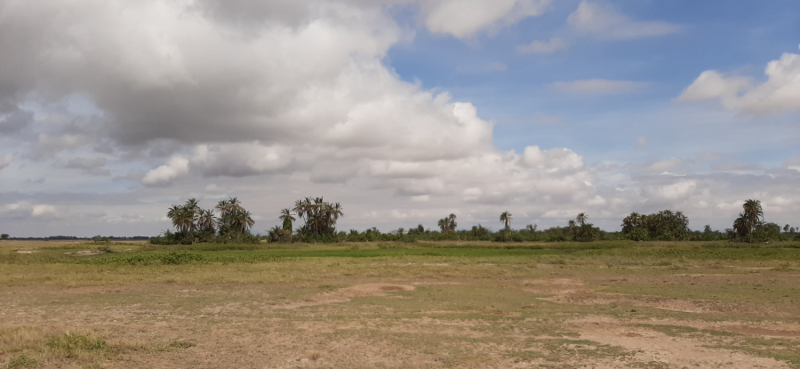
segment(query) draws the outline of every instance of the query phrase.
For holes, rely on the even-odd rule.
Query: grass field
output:
[[[95,244],[91,243],[0,241],[0,368],[544,368],[800,368],[800,242],[759,245],[716,242],[670,242],[521,243],[452,242],[155,246],[143,243]]]

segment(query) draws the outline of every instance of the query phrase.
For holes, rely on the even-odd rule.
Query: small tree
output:
[[[0,234],[0,239],[4,240],[8,240],[9,236],[9,234],[2,234],[1,236]]]
[[[500,215],[499,219],[501,223],[504,223],[504,227],[507,231],[510,227],[509,225],[512,218],[512,214],[510,214],[507,210]]]

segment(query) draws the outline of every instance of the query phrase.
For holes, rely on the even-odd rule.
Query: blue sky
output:
[[[433,229],[440,217],[455,212],[464,228],[478,223],[496,227],[502,210],[515,214],[513,227],[562,225],[579,212],[588,212],[591,221],[607,230],[618,229],[621,218],[633,211],[683,210],[694,227],[728,228],[746,198],[761,199],[769,221],[800,226],[800,129],[800,6],[799,2],[520,0],[321,0],[264,2],[247,0],[111,1],[101,7],[93,0],[53,1],[34,2],[12,1],[1,4],[0,33],[10,36],[0,41],[0,78],[0,225],[23,237],[59,234],[153,235],[170,226],[165,209],[195,196],[204,208],[235,195],[256,215],[256,232],[276,225],[278,212],[304,196],[323,196],[346,206],[340,229],[377,227],[385,230],[422,224]]]

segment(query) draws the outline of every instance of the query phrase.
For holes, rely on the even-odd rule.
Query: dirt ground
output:
[[[568,261],[563,264],[525,257],[477,259],[431,256],[387,258],[309,258],[277,262],[154,266],[31,264],[0,264],[0,367],[29,368],[528,368],[800,368],[800,271],[798,265],[772,262],[698,263],[614,266]],[[64,252],[5,244],[3,251],[9,254],[19,252]]]

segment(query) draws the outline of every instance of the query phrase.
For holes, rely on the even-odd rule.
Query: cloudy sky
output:
[[[747,1],[709,0],[272,0],[0,0],[0,231],[14,236],[77,235],[153,235],[171,226],[165,215],[167,208],[194,196],[207,209],[223,198],[236,195],[255,216],[257,232],[277,224],[279,211],[306,195],[343,203],[345,214],[339,229],[378,227],[384,231],[421,224],[431,229],[446,214],[457,213],[461,229],[480,223],[498,229],[500,211],[513,213],[512,227],[563,225],[581,211],[603,229],[616,230],[626,213],[683,210],[693,229],[730,227],[746,198],[761,199],[767,220],[800,227],[800,2],[793,0]]]

